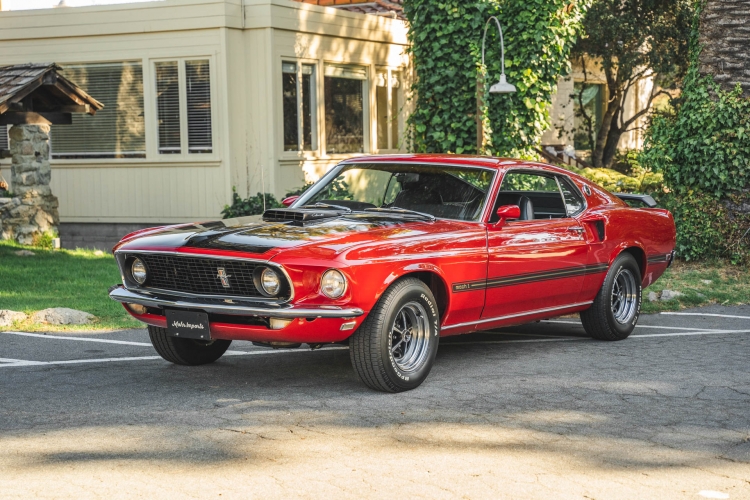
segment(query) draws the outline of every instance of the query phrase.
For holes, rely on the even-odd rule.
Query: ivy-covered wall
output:
[[[570,72],[569,52],[580,30],[582,17],[588,0],[474,0],[405,0],[404,9],[410,24],[411,49],[417,77],[414,87],[416,98],[415,111],[410,118],[414,151],[421,152],[477,153],[477,147],[477,78],[481,63],[481,48],[483,28],[489,16],[496,15],[502,24],[505,44],[505,64],[508,81],[517,87],[515,94],[486,94],[483,116],[488,146],[485,152],[505,156],[532,155],[544,130],[550,126],[549,107],[559,77]],[[487,37],[487,88],[498,80],[500,73],[499,35],[493,23]]]

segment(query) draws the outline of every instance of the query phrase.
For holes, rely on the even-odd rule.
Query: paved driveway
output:
[[[350,366],[346,348],[275,352],[239,342],[232,345],[230,354],[211,366],[188,368],[167,364],[154,354],[144,330],[99,334],[0,334],[0,498],[119,497],[167,498],[180,496],[209,498],[296,497],[325,498],[750,498],[750,307],[711,307],[679,314],[643,316],[632,338],[614,344],[587,339],[577,319],[566,318],[442,341],[433,373],[418,390],[394,395],[372,392],[360,384]]]

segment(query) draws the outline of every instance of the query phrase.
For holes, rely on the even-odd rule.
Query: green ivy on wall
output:
[[[414,151],[421,152],[477,153],[477,77],[481,69],[481,47],[484,25],[489,16],[497,16],[502,25],[505,44],[505,65],[508,81],[516,86],[518,92],[511,94],[485,94],[485,105],[482,111],[488,153],[510,156],[530,156],[538,145],[542,134],[550,126],[549,107],[559,77],[569,72],[569,52],[581,28],[581,19],[589,0],[508,0],[501,2],[494,0],[405,0],[404,9],[410,24],[409,34],[417,78],[413,88],[416,95],[416,109],[409,119]],[[501,63],[497,29],[493,24],[487,34],[487,88],[499,78]]]

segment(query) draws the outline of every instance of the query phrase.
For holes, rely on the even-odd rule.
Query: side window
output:
[[[560,186],[560,190],[564,199],[566,211],[568,216],[571,217],[581,212],[585,207],[584,201],[579,191],[568,178],[559,176],[558,179]]]
[[[566,208],[555,175],[524,171],[510,171],[505,174],[490,219],[490,223],[497,222],[498,218],[496,214],[498,207],[506,205],[518,205],[521,210],[521,216],[519,220],[529,220],[563,218],[567,216]]]

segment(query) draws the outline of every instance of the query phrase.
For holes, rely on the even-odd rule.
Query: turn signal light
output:
[[[147,308],[145,306],[138,304],[132,303],[128,303],[127,305],[130,310],[137,314],[144,314],[147,312]]]
[[[281,318],[270,318],[269,323],[270,329],[274,330],[278,330],[282,329],[288,325],[293,320]]]

